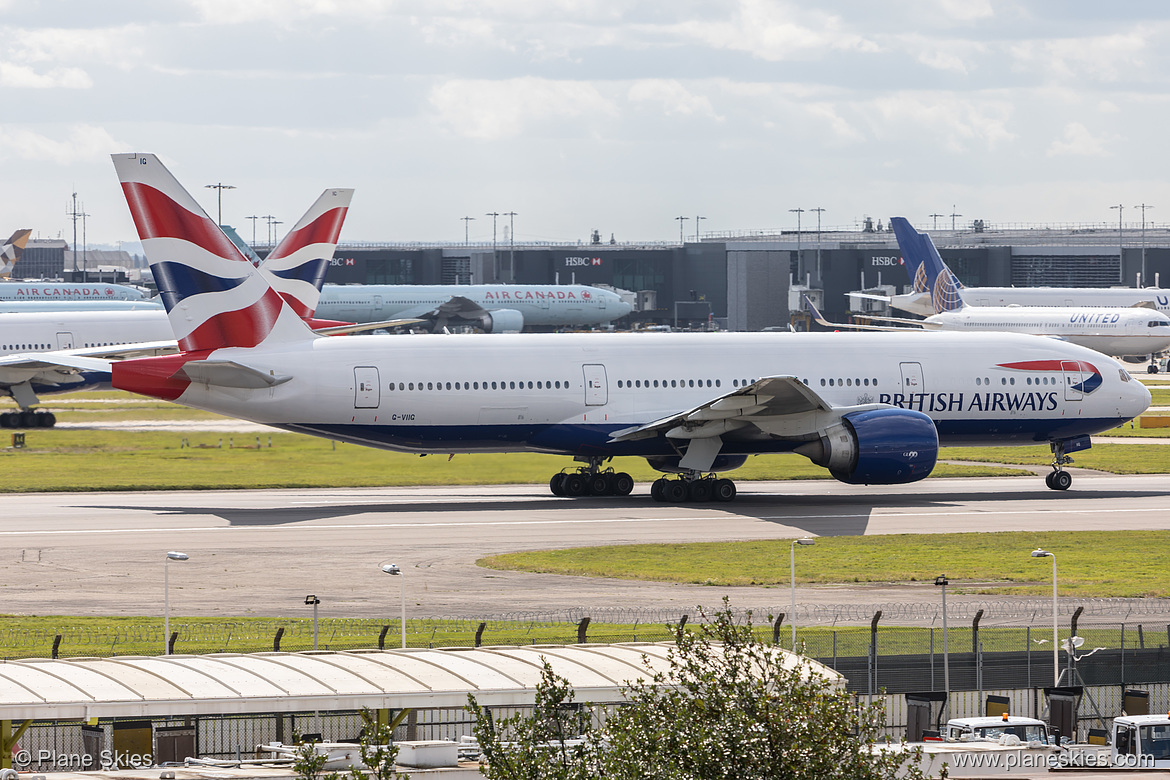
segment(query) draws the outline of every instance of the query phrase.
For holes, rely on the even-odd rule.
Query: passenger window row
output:
[[[534,389],[538,390],[569,389],[571,384],[567,381],[540,380],[536,381],[448,382],[389,382],[389,391],[400,391],[487,390],[501,390]]]

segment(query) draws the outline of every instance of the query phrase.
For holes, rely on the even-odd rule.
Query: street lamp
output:
[[[1124,209],[1124,204],[1110,205],[1110,209],[1117,209],[1119,213],[1119,281],[1124,283],[1124,265],[1123,222],[1122,217]]]
[[[381,567],[382,571],[387,574],[400,577],[401,605],[401,648],[406,649],[406,611],[404,581],[402,572],[396,564],[386,564]]]
[[[1060,673],[1058,655],[1058,631],[1057,570],[1056,557],[1054,553],[1038,548],[1030,553],[1032,558],[1052,557],[1053,598],[1053,652],[1054,674],[1054,686],[1059,685]]]
[[[944,668],[944,689],[947,695],[949,702],[949,655],[946,598],[946,587],[949,582],[945,574],[940,574],[936,579],[934,585],[942,587],[942,605]]]
[[[797,251],[796,249],[797,267],[798,271],[801,270],[800,262],[801,248],[801,215],[805,210],[802,208],[794,208],[787,211],[796,213],[798,222],[797,233]],[[817,283],[820,284],[820,279],[818,275]]]
[[[313,607],[314,646],[314,651],[318,650],[318,607],[320,600],[314,595],[308,595],[305,598],[304,603]]]
[[[205,188],[217,189],[217,203],[218,207],[217,216],[217,225],[222,225],[222,192],[226,189],[235,189],[235,185],[228,185],[221,183],[205,185]]]
[[[806,546],[815,545],[815,540],[807,537],[794,540],[790,546],[790,560],[791,608],[790,620],[792,643],[792,649],[795,653],[796,643],[795,610],[795,548],[797,545]]]
[[[170,560],[183,561],[189,560],[189,556],[185,553],[173,551],[168,551],[164,563],[164,650],[163,655],[170,655],[169,634],[169,564]]]

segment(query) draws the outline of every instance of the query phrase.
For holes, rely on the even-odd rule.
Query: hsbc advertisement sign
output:
[[[897,254],[887,254],[885,255],[874,255],[869,258],[869,266],[876,269],[893,269],[904,265],[901,256]]]
[[[569,268],[575,268],[599,266],[603,266],[603,261],[600,256],[592,255],[573,255],[564,257],[564,267]]]

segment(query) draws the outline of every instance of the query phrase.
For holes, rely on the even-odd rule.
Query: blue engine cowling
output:
[[[850,484],[903,484],[923,479],[933,470],[938,454],[937,429],[929,416],[917,411],[893,408],[854,412],[844,415],[841,421],[823,432],[820,440],[799,446],[796,451],[809,457],[813,462],[828,468],[835,479]]]

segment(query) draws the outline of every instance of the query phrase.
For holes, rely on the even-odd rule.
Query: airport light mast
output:
[[[798,225],[797,230],[797,248],[796,252],[797,262],[797,271],[801,270],[800,264],[801,246],[801,215],[805,210],[802,208],[789,209],[789,212],[793,212],[797,214]],[[819,268],[818,270],[817,284],[821,284],[821,280],[819,274]]]
[[[695,216],[696,224],[696,243],[700,242],[700,220],[705,220],[708,218],[704,216]]]
[[[514,258],[514,218],[518,213],[514,211],[504,212],[504,216],[509,216],[509,242],[510,246],[509,253],[509,281],[514,283],[515,279]]]
[[[485,215],[493,217],[493,236],[492,240],[493,258],[493,281],[499,282],[499,271],[497,251],[497,222],[498,212],[490,212]]]
[[[679,221],[680,225],[680,245],[685,244],[684,231],[684,227],[685,221],[689,219],[689,217],[683,216],[679,216],[674,218]]]
[[[1149,286],[1146,277],[1147,273],[1145,232],[1146,228],[1145,210],[1154,208],[1153,206],[1143,203],[1136,207],[1142,210],[1141,237],[1141,286]]]
[[[817,213],[817,230],[816,239],[817,243],[816,266],[818,280],[821,276],[821,216],[825,209],[818,207],[809,210]]]
[[[952,214],[948,215],[952,218],[952,231],[956,231],[956,218],[964,215],[957,213],[957,205],[952,205]]]
[[[218,205],[217,216],[217,225],[222,225],[222,192],[226,189],[235,189],[235,185],[227,185],[220,182],[213,184],[205,185],[205,188],[217,189],[217,201]]]
[[[475,220],[475,217],[469,216],[465,216],[459,219],[465,222],[465,246],[469,246],[469,222]]]
[[[1119,281],[1124,284],[1124,274],[1123,265],[1124,261],[1123,250],[1123,225],[1122,216],[1124,208],[1122,204],[1111,205],[1110,209],[1117,209],[1119,213],[1119,230],[1118,234],[1119,242]]]

